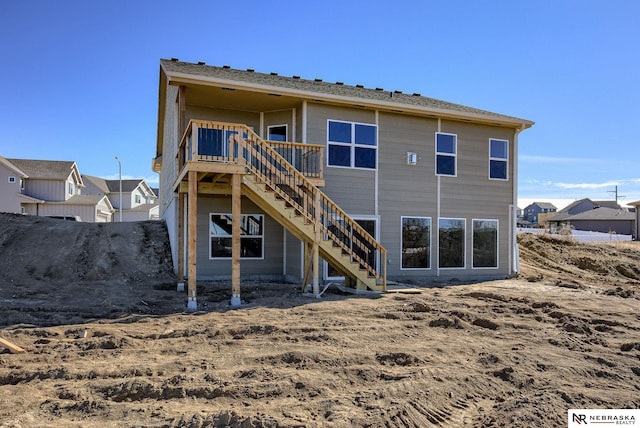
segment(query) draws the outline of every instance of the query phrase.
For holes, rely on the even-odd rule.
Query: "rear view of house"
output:
[[[517,265],[515,244],[518,134],[534,122],[412,94],[279,75],[161,59],[160,70],[158,133],[154,170],[160,173],[160,216],[167,221],[178,276],[188,275],[191,303],[195,304],[195,279],[233,279],[233,298],[238,297],[240,277],[309,282],[343,279],[357,288],[384,289],[387,280],[506,277],[514,273]]]

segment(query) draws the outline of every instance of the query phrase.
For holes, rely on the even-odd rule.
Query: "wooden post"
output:
[[[232,179],[232,289],[231,306],[238,306],[241,304],[240,291],[240,269],[241,247],[241,175],[239,174],[233,174]]]
[[[197,232],[197,171],[189,171],[188,176],[188,261],[188,300],[187,309],[194,312],[197,308],[196,297],[196,284],[197,270],[196,266]]]
[[[313,258],[313,293],[314,297],[319,298],[319,268],[320,270],[319,261],[319,244],[321,237],[321,228],[319,223],[321,218],[320,213],[320,195],[319,191],[315,190],[314,193],[315,217],[315,238],[313,244],[313,250],[312,254]]]
[[[184,239],[185,239],[184,232],[185,210],[185,194],[180,192],[178,194],[178,224],[177,239],[178,243],[177,248],[178,263],[177,282],[177,291],[181,292],[184,291],[184,250],[185,246]]]

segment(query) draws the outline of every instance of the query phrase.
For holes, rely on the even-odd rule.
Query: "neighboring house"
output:
[[[627,209],[603,207],[596,207],[596,208],[571,215],[566,215],[562,214],[548,219],[548,222],[557,227],[561,225],[565,225],[569,226],[573,229],[606,233],[614,233],[628,235],[634,235],[636,213],[631,212]]]
[[[85,186],[82,190],[82,193],[88,195],[106,195],[114,208],[113,221],[119,221],[121,211],[123,221],[134,221],[155,220],[159,219],[158,210],[157,195],[144,179],[134,179],[118,180],[108,180],[94,176],[82,175]],[[120,193],[120,184],[122,184],[122,196]]]
[[[188,307],[195,308],[195,279],[232,279],[232,304],[239,304],[240,278],[252,278],[312,282],[316,296],[320,280],[344,279],[352,287],[384,290],[387,278],[397,280],[461,279],[506,277],[515,274],[517,263],[515,232],[518,134],[534,122],[411,94],[291,77],[161,59],[157,145],[153,168],[160,173],[160,215],[167,223],[179,280],[188,275]]]
[[[89,222],[106,222],[111,221],[112,206],[106,197],[98,198],[86,198],[81,195],[81,190],[84,185],[76,163],[71,161],[61,161],[18,159],[8,159],[0,157],[0,170],[2,175],[8,178],[2,180],[0,210],[10,212],[42,216],[68,217]]]
[[[550,217],[546,220],[552,228],[556,228],[565,225],[578,230],[594,231],[606,233],[613,232],[620,234],[633,234],[634,225],[633,220],[636,214],[630,213],[628,209],[623,209],[615,200],[593,201],[588,198],[584,198],[576,201],[557,212],[557,214]]]
[[[528,223],[533,224],[538,224],[538,215],[540,214],[553,213],[557,211],[557,208],[553,204],[546,202],[533,202],[533,203],[524,208],[524,218]]]
[[[635,208],[635,226],[633,235],[635,240],[640,240],[640,201],[636,201],[629,204],[629,205]]]

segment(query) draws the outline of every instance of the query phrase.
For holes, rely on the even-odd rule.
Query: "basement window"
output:
[[[241,250],[241,259],[264,259],[264,216],[257,214],[243,214],[241,217],[241,234],[240,238]],[[231,259],[232,255],[232,215],[225,213],[212,213],[210,216],[210,259]]]
[[[402,224],[401,233],[401,269],[430,269],[431,218],[428,217],[401,217]]]
[[[498,268],[498,220],[473,219],[473,234],[472,238],[473,242],[473,268]]]
[[[441,269],[456,268],[465,268],[465,239],[466,219],[442,218],[439,221],[439,266]]]

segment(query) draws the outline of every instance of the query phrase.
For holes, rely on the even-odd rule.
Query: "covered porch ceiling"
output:
[[[190,106],[209,108],[220,108],[244,111],[257,112],[263,112],[290,109],[299,106],[302,101],[302,98],[283,95],[275,93],[262,93],[227,87],[212,86],[193,84],[185,84],[186,92],[186,104]]]

